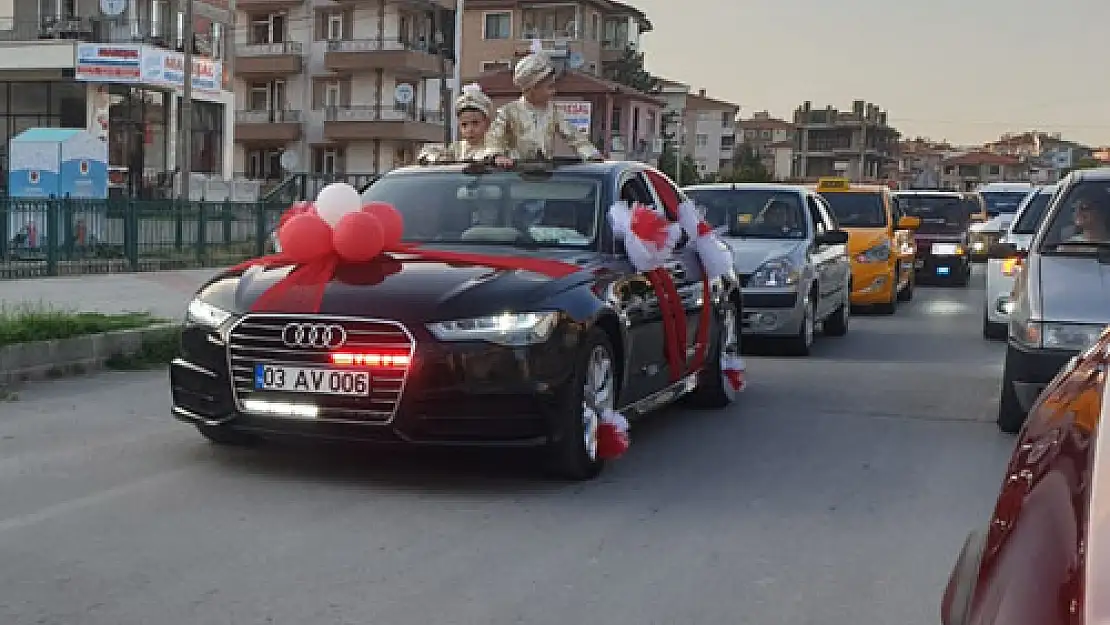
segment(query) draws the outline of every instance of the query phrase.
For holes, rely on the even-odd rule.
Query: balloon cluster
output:
[[[398,249],[403,235],[403,218],[391,205],[381,202],[373,202],[363,205],[360,193],[352,186],[345,183],[334,183],[322,188],[314,202],[302,202],[294,205],[283,217],[277,233],[283,255],[298,264],[307,264],[334,255],[349,263],[367,262],[376,258],[384,252]]]

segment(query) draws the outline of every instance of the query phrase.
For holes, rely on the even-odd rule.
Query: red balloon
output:
[[[365,212],[358,212],[344,215],[337,224],[332,240],[334,249],[339,256],[345,261],[355,263],[369,261],[379,256],[383,250],[383,229],[379,220],[375,215]]]
[[[278,238],[282,248],[282,253],[297,263],[308,263],[321,258],[333,252],[332,241],[332,233],[329,225],[314,213],[302,213],[290,217],[278,232]]]
[[[278,226],[279,229],[293,217],[300,214],[315,212],[315,206],[313,202],[305,201],[298,201],[291,205],[291,207],[284,212],[280,218]]]
[[[362,211],[376,216],[381,225],[384,239],[384,250],[396,250],[403,237],[404,225],[402,215],[390,204],[383,202],[370,202],[364,206]]]

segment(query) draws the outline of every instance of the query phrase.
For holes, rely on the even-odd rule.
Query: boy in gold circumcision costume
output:
[[[494,113],[493,101],[483,92],[477,83],[463,86],[461,95],[456,100],[454,110],[458,123],[459,140],[447,147],[440,144],[424,147],[419,162],[426,163],[438,161],[457,161],[479,160],[494,157],[493,153],[487,149],[487,136]],[[496,158],[498,164],[507,165],[512,163],[506,158]]]
[[[591,142],[586,134],[571,124],[553,104],[555,76],[555,71],[546,53],[534,48],[533,53],[518,62],[513,75],[514,85],[523,92],[520,98],[503,106],[494,120],[487,139],[487,146],[494,153],[516,159],[546,159],[552,157],[555,135],[561,136],[585,160],[601,160],[601,154]]]

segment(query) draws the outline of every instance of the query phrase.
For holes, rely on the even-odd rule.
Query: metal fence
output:
[[[164,200],[31,200],[0,198],[0,280],[46,276],[161,270],[227,265],[265,253],[268,240],[288,202],[217,203]]]

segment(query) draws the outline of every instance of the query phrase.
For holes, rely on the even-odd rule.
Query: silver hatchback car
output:
[[[685,187],[684,192],[704,210],[706,220],[720,230],[733,251],[735,270],[741,277],[744,306],[743,334],[779,339],[789,354],[808,355],[819,327],[829,336],[841,336],[847,333],[850,315],[851,269],[846,249],[849,234],[839,229],[833,213],[821,197],[805,187],[795,185],[752,183],[737,184],[719,183]]]
[[[992,249],[991,258],[1024,258],[1014,284],[997,424],[1005,432],[1017,432],[1045,386],[1076,356],[1092,344],[1110,321],[1110,168],[1074,171],[1062,180],[1026,253],[1013,243],[999,243]]]

